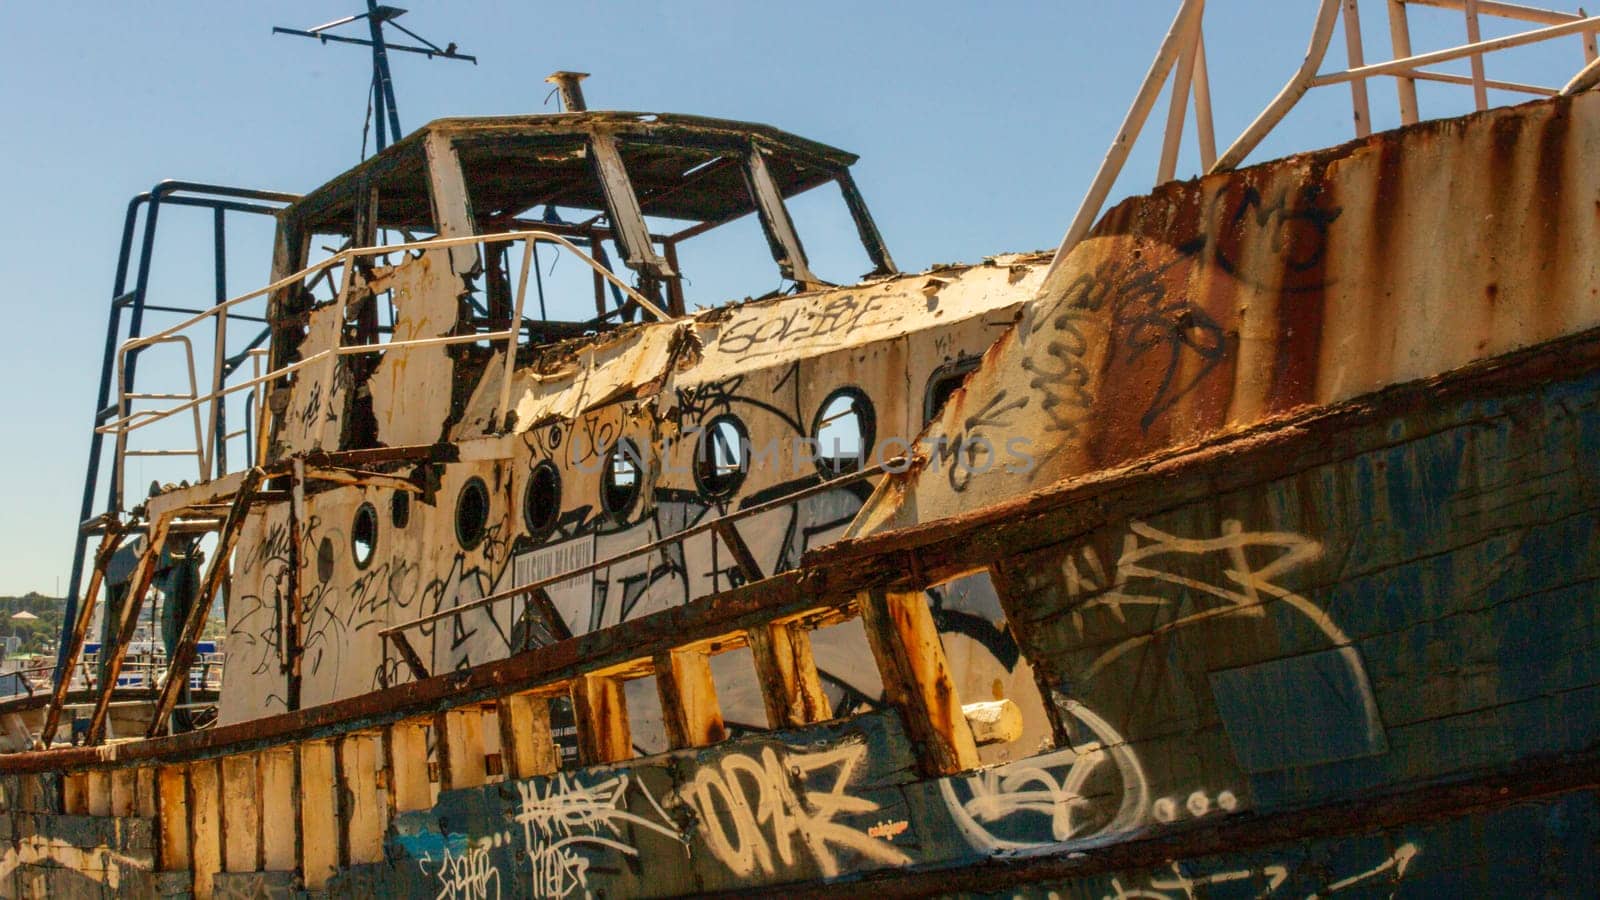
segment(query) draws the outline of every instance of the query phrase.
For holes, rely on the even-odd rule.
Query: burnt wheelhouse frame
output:
[[[454,237],[539,229],[588,244],[596,258],[607,263],[603,241],[613,241],[644,294],[675,316],[686,312],[676,249],[681,242],[755,213],[781,275],[803,290],[827,285],[814,274],[784,200],[830,182],[837,183],[876,277],[897,271],[849,170],[856,155],[763,125],[684,115],[585,111],[550,115],[439,119],[285,209],[280,228],[278,276],[303,267],[312,233],[344,234],[357,246],[376,245],[380,229]],[[511,313],[504,266],[488,253],[479,262],[486,299],[482,327],[506,327]],[[530,336],[556,339],[572,335],[574,324],[592,332],[633,313],[614,290],[609,309],[603,280],[595,278],[596,318],[582,323],[548,323]],[[538,206],[591,214],[576,223],[530,216]],[[654,232],[646,218],[686,223],[671,233]]]

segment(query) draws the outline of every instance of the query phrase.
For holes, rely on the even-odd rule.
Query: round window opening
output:
[[[547,459],[534,467],[524,496],[523,516],[526,527],[531,538],[536,541],[542,541],[554,531],[560,513],[561,491],[560,475],[554,464]]]
[[[456,532],[459,543],[463,549],[470,550],[477,546],[484,536],[489,510],[489,499],[486,487],[481,478],[474,477],[464,485],[458,497],[456,509]]]
[[[643,476],[642,457],[636,445],[630,440],[623,438],[607,453],[602,472],[601,499],[603,507],[608,514],[619,520],[625,518],[632,509],[641,491]]]
[[[726,497],[736,492],[748,474],[750,458],[750,443],[747,430],[739,419],[731,415],[720,415],[711,420],[700,434],[694,456],[694,474],[697,485],[703,494],[715,498]]]
[[[363,503],[356,512],[351,526],[351,546],[353,559],[358,569],[365,569],[371,562],[375,552],[378,535],[378,518],[376,508],[370,503]]]
[[[394,492],[391,498],[390,509],[392,527],[398,530],[403,529],[409,524],[410,507],[411,503],[409,492],[402,490]]]
[[[835,390],[823,403],[813,423],[812,433],[817,443],[817,465],[824,476],[830,477],[860,470],[873,446],[875,435],[875,423],[871,402],[864,393],[852,386]]]

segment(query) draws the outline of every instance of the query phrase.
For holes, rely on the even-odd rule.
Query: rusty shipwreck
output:
[[[1355,1],[1321,0],[1306,63],[1246,134],[1218,152],[1211,129],[1199,0],[1185,0],[1094,187],[1057,254],[1013,254],[913,274],[898,271],[839,150],[764,126],[678,115],[587,111],[565,72],[566,113],[436,121],[303,197],[165,183],[130,207],[83,525],[84,586],[53,688],[0,704],[15,751],[0,758],[0,895],[509,897],[862,892],[1125,897],[1528,894],[1595,896],[1600,883],[1600,172],[1599,17],[1464,0],[1471,43],[1414,53],[1403,2],[1389,2],[1394,58],[1365,61]],[[145,277],[134,213],[183,203],[276,221],[272,283],[154,330],[141,330]],[[691,312],[687,254],[698,236],[739,219],[757,222],[785,291]],[[1312,86],[1351,91],[1358,137],[1351,143],[1240,168],[1260,137]],[[813,272],[789,203],[814,188],[833,191],[872,271],[855,284],[830,284]],[[1173,87],[1158,187],[1100,213],[1111,184],[1169,75]],[[1560,39],[1580,62],[1570,83],[1549,89],[1487,80],[1482,57],[1502,47]],[[192,456],[199,476],[149,491],[126,483],[139,452]],[[145,681],[125,678],[130,645],[160,597],[168,649]],[[1481,111],[1423,122],[1417,81],[1460,81]],[[217,597],[227,624],[220,687],[190,674]],[[1401,128],[1371,133],[1367,83],[1384,76],[1398,86]],[[581,267],[582,296],[558,309],[539,252]],[[1205,176],[1171,180],[1192,97]],[[145,363],[158,350],[190,353],[189,378],[164,386]],[[257,309],[263,339],[229,357],[222,334]],[[1513,38],[1481,39],[1477,21],[1492,14],[1528,24]],[[214,341],[209,378],[194,376],[195,334]],[[1541,94],[1517,107],[1488,108],[1488,89]],[[140,436],[174,426],[193,444],[156,447]],[[1342,22],[1349,67],[1326,68]],[[105,640],[86,668],[96,615]],[[1471,77],[1435,67],[1470,59]]]

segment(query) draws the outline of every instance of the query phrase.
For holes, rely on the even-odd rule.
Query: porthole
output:
[[[725,414],[713,418],[700,433],[694,457],[694,475],[697,486],[705,496],[722,499],[735,493],[745,480],[749,469],[750,442],[747,429],[736,416]]]
[[[967,376],[979,366],[981,357],[960,358],[955,362],[936,369],[930,378],[925,395],[924,424],[931,423],[954,392],[963,385]]]
[[[458,542],[463,549],[470,550],[476,547],[484,536],[489,510],[489,499],[486,487],[481,478],[473,477],[463,487],[457,499],[455,523]]]
[[[393,493],[390,504],[391,524],[397,530],[402,530],[406,528],[409,522],[411,500],[409,491],[398,490]]]
[[[358,569],[365,569],[371,562],[375,553],[378,534],[378,521],[376,509],[371,503],[363,503],[356,512],[351,527],[351,543],[352,557]]]
[[[607,455],[602,468],[601,503],[605,511],[618,521],[624,520],[632,510],[641,491],[643,478],[643,458],[635,444],[624,437],[616,442]]]
[[[529,536],[536,542],[542,541],[554,531],[561,509],[561,482],[558,470],[552,462],[544,460],[533,468],[524,496],[523,517]]]
[[[812,434],[817,444],[817,464],[823,475],[829,477],[858,470],[871,452],[875,438],[875,423],[872,404],[865,394],[857,388],[846,387],[836,390],[825,399],[813,421]]]

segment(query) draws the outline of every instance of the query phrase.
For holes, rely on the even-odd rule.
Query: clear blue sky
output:
[[[478,67],[399,54],[393,65],[403,127],[411,129],[436,116],[555,111],[542,77],[556,69],[587,70],[590,107],[685,112],[764,122],[861,154],[856,176],[902,269],[1054,245],[1064,231],[1177,6],[1172,0],[1104,2],[888,2],[589,4],[412,1],[402,24],[481,58]],[[6,5],[0,69],[0,171],[7,180],[0,219],[0,294],[7,320],[0,337],[0,594],[55,590],[66,577],[122,214],[128,197],[165,177],[303,192],[356,163],[369,62],[364,49],[269,35],[272,24],[307,27],[365,7],[359,0],[229,4],[189,2]],[[1206,22],[1220,139],[1225,145],[1276,92],[1304,53],[1314,2],[1216,0]],[[1320,90],[1252,160],[1350,139],[1348,91]],[[199,293],[167,299],[206,305],[209,251],[202,232],[179,227],[159,258],[155,288]],[[1491,63],[1490,77],[1560,84],[1580,65],[1577,41],[1570,38],[1547,51]],[[1415,41],[1419,51],[1463,42],[1460,16],[1418,9]],[[270,248],[239,244],[232,255],[231,288],[237,293],[265,282]],[[1148,189],[1156,165],[1153,142],[1137,152],[1116,196]],[[1425,115],[1465,112],[1471,97],[1463,88],[1423,93]],[[1365,4],[1369,57],[1389,45],[1381,4]],[[1374,115],[1381,128],[1395,124],[1393,89],[1374,84]],[[1191,151],[1180,174],[1194,173]]]

